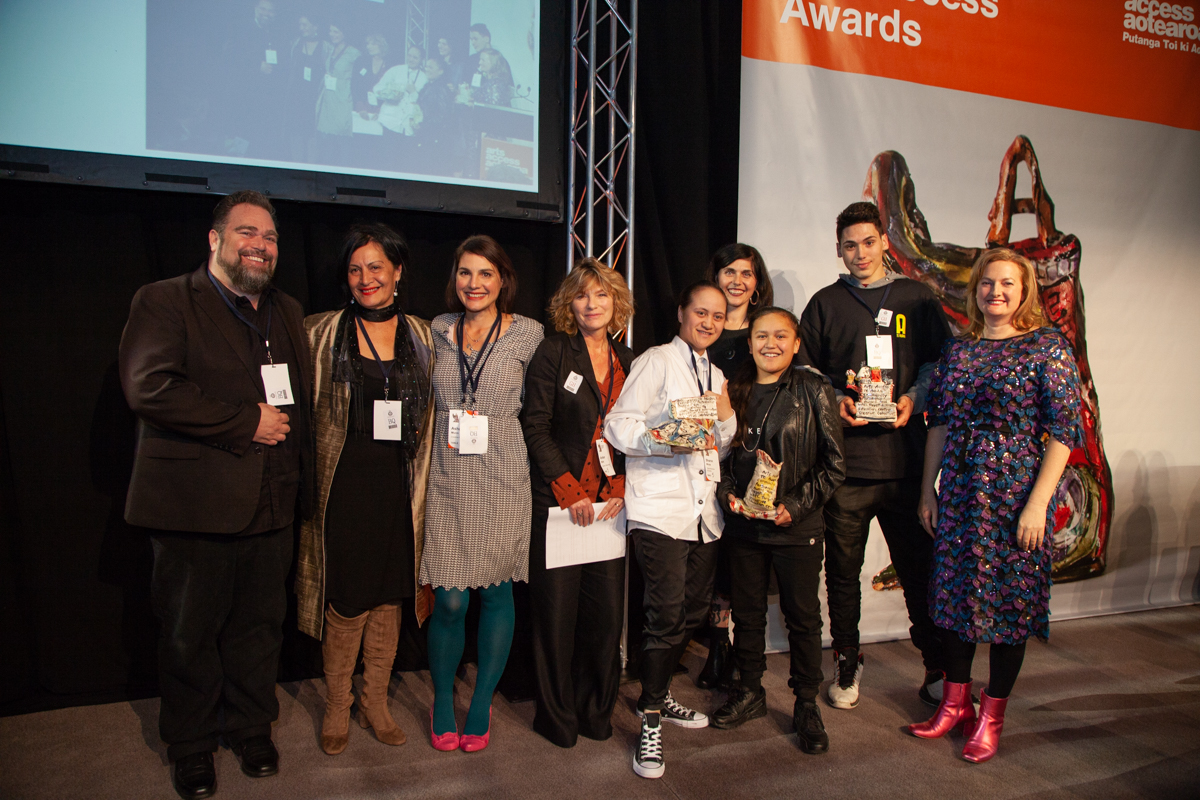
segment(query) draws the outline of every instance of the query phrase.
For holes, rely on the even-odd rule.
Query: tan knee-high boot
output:
[[[369,612],[353,618],[342,617],[330,607],[325,612],[325,626],[322,648],[327,695],[325,712],[322,724],[321,747],[327,754],[334,755],[341,753],[348,745],[348,729],[350,709],[352,704],[352,678]]]
[[[361,713],[357,719],[363,728],[372,727],[378,740],[388,745],[400,745],[406,742],[406,736],[392,718],[388,709],[388,691],[397,648],[399,629],[399,618],[396,604],[378,606],[369,612],[363,642],[364,674],[364,685],[359,704]]]

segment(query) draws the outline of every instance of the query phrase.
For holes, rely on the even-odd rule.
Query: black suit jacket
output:
[[[138,415],[138,443],[124,517],[131,524],[158,529],[234,535],[248,527],[259,504],[266,447],[252,441],[260,418],[259,402],[266,402],[259,363],[253,358],[244,324],[233,316],[207,276],[207,264],[190,274],[146,285],[136,293],[120,345],[119,364],[121,383],[130,408]],[[273,289],[273,312],[282,318],[298,360],[289,375],[297,403],[282,409],[293,418],[292,431],[310,431],[311,368],[300,303],[282,292]],[[302,435],[298,440],[301,468],[300,496],[306,509],[311,502],[312,438]],[[297,424],[296,415],[304,415],[304,422]]]
[[[557,506],[550,483],[567,471],[579,479],[592,444],[592,439],[600,413],[602,399],[583,337],[560,333],[544,339],[531,359],[526,374],[525,395],[521,418],[531,469],[531,486],[535,505],[550,507]],[[614,352],[627,377],[633,360],[633,351],[619,342],[611,341]],[[584,382],[574,394],[564,386],[572,372],[583,376]],[[624,474],[624,456],[612,448],[617,474]]]

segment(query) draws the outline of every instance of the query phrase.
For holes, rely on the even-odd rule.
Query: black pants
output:
[[[878,519],[903,591],[911,626],[910,633],[913,644],[921,651],[926,670],[943,669],[939,632],[929,617],[927,591],[932,559],[933,540],[920,525],[916,511],[920,494],[919,478],[890,481],[848,481],[837,489],[824,508],[826,545],[825,567],[833,648],[858,647],[861,609],[860,574],[863,566],[870,521],[873,517]]]
[[[530,547],[529,586],[532,617],[536,707],[533,730],[560,747],[573,747],[579,735],[600,741],[612,736],[611,717],[619,689],[624,577],[624,558],[546,570],[545,552],[546,508],[534,507]]]
[[[215,752],[221,732],[231,743],[255,735],[269,734],[279,708],[275,692],[286,604],[285,584],[292,558],[293,538],[292,527],[245,538],[159,532],[152,536],[154,559],[151,590],[154,610],[162,625],[159,653],[161,703],[159,724],[161,737],[168,746],[168,758],[173,761],[196,752]]]
[[[659,710],[663,707],[672,674],[693,634],[706,621],[710,604],[717,551],[717,542],[703,543],[697,538],[678,540],[657,532],[635,529],[632,534],[637,560],[645,581],[644,606],[645,619],[640,670],[642,692],[637,707],[642,710]]]
[[[765,640],[768,586],[772,567],[777,577],[780,606],[787,629],[790,649],[790,686],[798,699],[808,701],[816,699],[823,677],[821,666],[821,638],[822,624],[819,593],[823,546],[819,540],[813,545],[785,545],[763,544],[726,535],[723,539],[732,577],[731,611],[734,627],[734,645],[736,662],[744,685],[756,690],[766,669]]]

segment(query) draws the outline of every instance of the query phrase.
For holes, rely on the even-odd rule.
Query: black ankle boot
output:
[[[727,680],[733,666],[732,647],[728,639],[727,629],[721,628],[715,628],[710,641],[709,654],[704,666],[694,682],[697,687],[703,689],[715,689],[723,679]]]

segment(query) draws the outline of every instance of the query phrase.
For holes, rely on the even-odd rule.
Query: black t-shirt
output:
[[[896,401],[916,382],[921,365],[936,363],[950,330],[938,300],[928,288],[916,281],[899,277],[886,284],[857,289],[842,279],[814,294],[801,316],[801,348],[797,361],[809,364],[827,376],[839,392],[846,392],[848,369],[856,372],[866,363],[866,337],[876,334],[875,317],[881,305],[893,313],[887,326],[878,326],[878,334],[892,336],[894,395]],[[920,476],[926,429],[923,416],[914,414],[903,429],[887,429],[878,423],[843,428],[847,478],[886,480]]]

